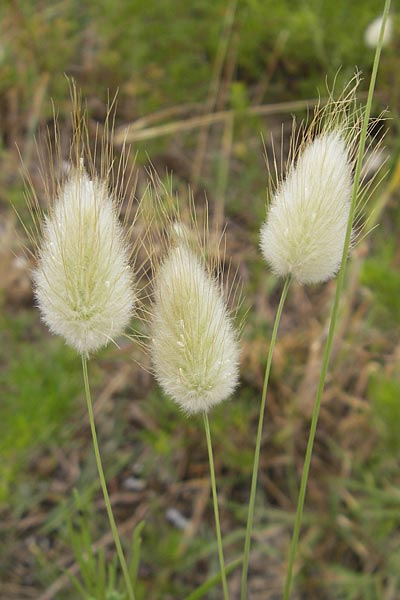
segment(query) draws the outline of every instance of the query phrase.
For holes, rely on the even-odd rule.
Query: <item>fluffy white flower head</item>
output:
[[[262,253],[276,275],[284,277],[289,275],[302,284],[323,282],[334,276],[337,272],[340,266],[350,208],[352,184],[351,164],[347,146],[343,135],[339,130],[320,134],[316,139],[307,145],[273,197],[266,220],[261,230],[260,242]]]
[[[177,247],[171,249],[166,259],[161,265],[155,281],[153,314],[151,328],[152,332],[151,353],[156,378],[166,393],[171,396],[186,413],[192,414],[208,410],[231,395],[238,382],[238,372],[239,350],[237,336],[227,312],[222,294],[217,282],[208,275],[198,257],[182,240]]]
[[[383,17],[379,16],[370,23],[367,27],[364,34],[364,41],[366,46],[370,48],[376,48],[378,44],[379,40],[380,33],[382,25]],[[393,30],[392,20],[389,16],[386,22],[385,30],[383,36],[382,45],[385,46],[389,44],[392,38]]]
[[[64,337],[67,343],[81,353],[86,355],[104,346],[123,332],[131,317],[135,300],[133,289],[133,277],[128,260],[128,255],[121,226],[105,183],[96,179],[91,180],[82,167],[72,174],[61,190],[51,212],[44,225],[44,237],[39,250],[39,264],[34,274],[35,294],[42,317],[51,331]]]

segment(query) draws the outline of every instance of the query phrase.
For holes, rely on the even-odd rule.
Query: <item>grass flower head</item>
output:
[[[162,388],[188,414],[206,412],[213,406],[228,398],[237,386],[239,373],[239,352],[238,337],[228,310],[220,283],[206,267],[200,253],[191,248],[183,225],[174,225],[175,244],[170,248],[166,257],[160,264],[154,283],[154,299],[151,321],[151,347],[152,361],[155,375]]]
[[[378,45],[381,28],[382,27],[383,17],[379,16],[369,23],[365,31],[364,36],[364,41],[366,46],[370,48],[375,49]],[[387,20],[382,42],[383,47],[388,45],[391,41],[393,36],[393,25],[390,15]]]
[[[123,332],[129,322],[134,305],[133,278],[122,230],[106,184],[99,180],[90,180],[83,167],[73,173],[60,191],[50,216],[46,218],[43,240],[40,247],[39,264],[34,273],[35,294],[43,319],[51,331],[64,337],[68,344],[81,353],[88,354],[104,346]]]
[[[344,118],[348,100],[341,103],[332,101],[331,105],[324,110],[330,111],[330,119],[321,127],[321,117],[318,113],[298,152],[290,157],[286,178],[280,181],[273,192],[266,220],[261,229],[260,244],[263,255],[275,274],[282,277],[290,276],[299,283],[306,284],[323,282],[333,277],[340,268],[350,209],[353,182],[352,175],[358,132],[355,122],[350,123],[350,117]]]
[[[267,219],[261,231],[261,246],[264,257],[271,266],[274,273],[280,276],[292,275],[294,279],[301,283],[315,283],[324,281],[334,276],[340,266],[350,206],[352,180],[350,163],[345,141],[340,131],[320,135],[305,149],[272,200]]]
[[[70,167],[67,175],[56,176],[56,167],[51,167],[52,185],[46,184],[46,194],[49,205],[47,215],[43,215],[39,202],[34,195],[31,199],[31,213],[39,221],[36,226],[41,238],[37,235],[32,236],[36,245],[37,266],[33,274],[35,297],[43,319],[51,331],[62,336],[70,346],[86,356],[113,341],[124,331],[132,315],[136,297],[128,247],[123,227],[119,220],[119,204],[110,188],[112,158],[107,149],[107,135],[101,139],[101,172],[99,177],[95,169],[96,156],[90,153],[87,140],[86,119],[79,116],[80,104],[75,97],[73,141],[70,154],[70,163],[78,166]],[[89,166],[90,176],[83,165],[85,159]],[[55,152],[60,153],[59,145],[56,140]],[[61,164],[60,155],[56,164]]]

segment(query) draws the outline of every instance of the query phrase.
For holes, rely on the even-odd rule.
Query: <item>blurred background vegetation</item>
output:
[[[60,126],[63,153],[67,160],[71,105],[67,76],[75,79],[85,98],[93,130],[107,115],[107,99],[117,93],[116,134],[128,128],[136,163],[138,198],[146,187],[146,168],[150,161],[162,179],[173,172],[173,187],[184,201],[190,188],[199,207],[207,196],[212,222],[227,223],[227,251],[243,282],[247,314],[242,343],[242,381],[235,397],[212,412],[211,422],[227,560],[241,556],[264,363],[281,284],[267,270],[258,253],[258,232],[265,213],[267,173],[264,154],[270,155],[272,134],[286,153],[293,114],[299,120],[334,86],[338,94],[358,68],[362,74],[360,101],[367,88],[374,51],[364,43],[364,30],[383,9],[381,0],[280,0],[154,0],[3,0],[0,9],[0,591],[1,600],[95,598],[113,600],[124,598],[96,471],[84,403],[79,358],[43,327],[33,301],[30,275],[33,263],[22,247],[29,244],[11,206],[29,223],[20,168],[22,160],[42,201],[35,137],[52,126],[54,109]],[[399,16],[393,13],[393,40],[384,48],[374,103],[375,117],[389,106],[388,119],[378,121],[372,133],[386,145],[373,161],[372,171],[385,161],[386,178],[375,187],[366,211],[379,226],[353,250],[318,430],[296,570],[295,599],[397,600],[400,596],[400,242],[400,114]],[[187,419],[159,390],[148,373],[148,360],[134,343],[101,352],[90,364],[99,436],[114,510],[128,553],[136,524],[145,521],[136,595],[138,599],[182,599],[218,571],[206,451],[201,419]],[[333,282],[322,286],[291,288],[277,344],[266,417],[249,584],[249,600],[280,599],[312,407],[334,286]],[[234,570],[228,578],[233,598],[237,597],[241,569]],[[221,593],[217,585],[202,597],[218,599]],[[82,556],[92,547],[94,563]]]

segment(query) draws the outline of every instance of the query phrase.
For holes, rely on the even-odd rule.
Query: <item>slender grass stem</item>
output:
[[[353,186],[351,205],[342,256],[341,267],[338,275],[328,334],[324,352],[322,365],[316,398],[313,411],[300,488],[293,533],[290,550],[287,574],[284,591],[284,600],[289,600],[293,574],[293,569],[300,531],[313,448],[320,408],[328,367],[338,313],[340,297],[343,286],[347,258],[351,237],[352,228],[360,184],[362,164],[367,136],[368,126],[380,57],[385,26],[390,6],[391,0],[385,0],[382,25],[378,44],[375,55],[361,133]]]
[[[82,355],[82,365],[84,384],[88,411],[91,430],[94,450],[99,477],[109,520],[117,552],[123,573],[127,590],[129,600],[135,600],[135,597],[126,562],[124,556],[117,528],[113,514],[107,488],[101,459],[94,420],[91,396],[88,373],[87,361],[86,357]]]
[[[218,503],[215,473],[213,455],[209,422],[207,413],[204,411],[203,415],[209,459],[212,491],[214,510],[217,539],[218,551],[221,574],[221,578],[224,596],[224,600],[229,600],[228,588],[227,586],[226,571],[223,552],[222,539],[220,525]]]
[[[245,540],[243,567],[242,573],[241,600],[246,600],[247,588],[247,580],[250,550],[251,536],[253,524],[255,500],[257,484],[261,443],[268,385],[273,353],[275,345],[280,320],[290,283],[290,277],[288,277],[285,282],[282,292],[276,315],[271,338],[267,360],[265,371],[262,395],[259,418],[254,460],[250,497],[249,503],[247,524]]]

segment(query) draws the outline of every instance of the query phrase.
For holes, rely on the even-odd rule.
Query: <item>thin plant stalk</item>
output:
[[[219,560],[220,564],[221,578],[224,596],[224,600],[229,600],[229,597],[227,584],[225,563],[224,558],[221,532],[219,516],[218,501],[217,494],[215,473],[213,455],[209,422],[207,413],[203,412],[203,417],[206,436],[209,459],[211,484],[213,500],[217,540]]]
[[[108,516],[117,552],[125,581],[127,591],[129,600],[135,600],[135,597],[127,566],[123,552],[117,528],[113,514],[107,488],[101,458],[97,438],[91,396],[88,373],[87,361],[86,357],[82,354],[82,365],[85,393],[86,398],[93,443],[94,450],[99,477],[103,494]]]
[[[260,453],[265,409],[269,378],[271,368],[273,353],[280,321],[283,309],[290,283],[290,277],[287,277],[285,281],[277,311],[273,328],[269,349],[265,371],[262,395],[259,418],[254,460],[250,497],[249,503],[247,524],[245,540],[241,590],[241,600],[246,600],[247,596],[247,580],[250,550],[251,536],[253,524],[256,492],[259,466]]]
[[[391,1],[385,0],[382,25],[378,44],[376,49],[361,134],[353,186],[351,204],[343,251],[340,271],[338,275],[328,334],[324,352],[319,382],[313,412],[300,487],[293,533],[290,549],[289,560],[283,598],[289,600],[293,574],[293,570],[303,514],[304,505],[313,448],[323,391],[325,383],[338,313],[340,298],[343,286],[348,252],[351,239],[352,228],[356,207],[360,183],[363,158],[373,97],[381,50],[384,31]]]

